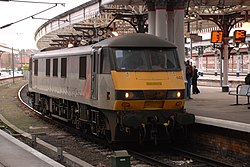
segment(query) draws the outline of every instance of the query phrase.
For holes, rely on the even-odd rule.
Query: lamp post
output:
[[[23,50],[22,49],[19,53],[20,57],[20,68],[22,75],[23,73],[23,61],[22,63],[23,53],[22,54]]]
[[[214,73],[216,77],[218,74],[218,65],[219,57],[220,55],[218,50],[216,48],[215,53],[214,57],[215,56],[214,58],[215,68],[215,73]]]
[[[199,46],[198,49],[199,64],[200,75],[203,76],[203,46]]]
[[[236,76],[239,77],[240,73],[240,62],[241,56],[240,58],[240,53],[239,49],[241,48],[237,47],[235,48],[236,52],[236,61],[237,65],[236,68],[237,66],[236,72]]]
[[[1,57],[4,52],[5,51],[0,50],[0,71],[1,69]]]
[[[14,55],[13,46],[12,49],[12,63],[13,77],[13,85],[14,83]]]
[[[248,41],[248,73],[250,73],[250,41]]]

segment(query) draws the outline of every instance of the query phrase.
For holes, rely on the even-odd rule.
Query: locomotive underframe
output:
[[[31,100],[32,107],[47,116],[59,119],[70,124],[75,126],[77,129],[81,129],[85,133],[89,133],[105,138],[109,141],[138,141],[141,143],[148,140],[155,141],[155,143],[159,140],[167,140],[171,138],[173,132],[179,129],[183,130],[186,124],[187,125],[194,120],[193,115],[185,113],[185,110],[157,110],[135,111],[128,111],[125,109],[121,111],[102,110],[88,105],[75,102],[69,100],[51,97],[41,94],[32,92],[34,93],[28,93]],[[187,122],[181,121],[183,120],[190,120]]]
[[[56,118],[69,123],[76,126],[77,129],[81,129],[80,128],[84,129],[91,130],[91,133],[98,135],[104,135],[105,133],[104,131],[110,128],[106,127],[108,123],[106,119],[99,110],[95,108],[88,105],[82,104],[68,100],[59,98],[50,97],[42,94],[36,93],[29,93],[30,101],[32,107],[37,110],[41,113],[47,116]]]

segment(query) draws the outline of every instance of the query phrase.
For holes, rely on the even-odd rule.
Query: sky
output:
[[[60,14],[91,0],[55,0],[51,1],[47,0],[15,0],[8,2],[0,1],[0,27],[12,23],[16,22],[20,20],[25,19],[26,20],[21,21],[10,26],[2,29],[0,29],[0,43],[5,44],[9,47],[12,47],[16,49],[37,49],[34,38],[34,35],[36,31],[46,20],[28,18],[26,19],[25,18],[33,15],[39,12],[54,6],[54,4],[33,3],[21,2],[16,2],[19,1],[38,2],[61,3],[65,3],[65,7],[59,4],[55,7],[49,10],[34,16],[36,18],[43,18],[50,19]]]

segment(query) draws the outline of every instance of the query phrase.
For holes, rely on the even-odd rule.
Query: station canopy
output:
[[[215,6],[219,5],[228,6],[238,6],[236,5],[248,6],[250,5],[250,1],[249,0],[186,0],[186,2],[188,2],[190,1],[190,4],[193,6],[198,6],[200,5],[209,7],[210,6]],[[109,4],[126,5],[144,5],[146,1],[157,1],[155,0],[102,0],[102,4]],[[179,0],[172,0],[172,2],[176,2]],[[165,0],[161,0],[163,1]]]
[[[68,42],[75,42],[75,44],[85,44],[91,41],[100,40],[112,36],[115,30],[118,34],[134,33],[138,27],[138,20],[141,19],[147,20],[147,13],[146,0],[102,0],[101,2],[98,0],[92,0],[75,8],[74,8],[51,19],[46,22],[36,31],[35,38],[38,48],[41,49],[52,47],[67,47]],[[190,26],[190,32],[195,32],[195,31],[217,26],[215,23],[208,20],[204,20],[204,15],[210,16],[213,15],[215,16],[232,14],[231,15],[237,14],[236,20],[243,22],[246,18],[246,14],[248,11],[248,17],[250,21],[250,0],[186,0],[185,12],[185,16],[184,20],[185,24],[184,30],[186,33],[188,22]],[[82,11],[87,11],[95,11],[88,15]],[[144,21],[145,25],[143,28],[147,29],[147,21]],[[181,0],[172,0],[173,3],[180,1]],[[75,17],[68,21],[69,17]],[[154,1],[156,0],[147,0],[147,2]]]

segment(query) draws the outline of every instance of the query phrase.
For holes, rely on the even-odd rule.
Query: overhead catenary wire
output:
[[[12,25],[20,22],[25,20],[29,18],[32,18],[37,15],[47,11],[57,6],[58,4],[59,3],[54,3],[54,5],[48,8],[34,14],[19,20],[11,23],[9,23],[0,27],[0,29],[2,29],[8,27]]]

